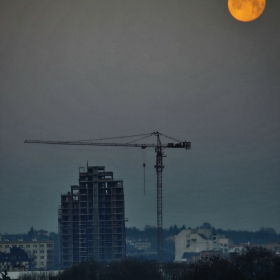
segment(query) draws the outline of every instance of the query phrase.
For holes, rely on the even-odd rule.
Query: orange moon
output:
[[[252,21],[258,18],[263,12],[265,8],[266,0],[228,0],[228,8],[232,16],[236,19],[243,22],[247,22]]]

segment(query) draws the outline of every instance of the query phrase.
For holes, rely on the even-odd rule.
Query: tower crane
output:
[[[157,239],[158,261],[161,262],[163,254],[163,233],[162,228],[163,224],[162,219],[163,216],[162,211],[162,174],[164,166],[163,163],[163,159],[164,155],[163,150],[167,148],[180,148],[191,149],[191,142],[183,141],[178,140],[163,134],[156,131],[148,134],[144,134],[128,136],[117,137],[97,139],[88,140],[72,141],[56,141],[34,140],[25,140],[24,144],[25,143],[34,144],[43,144],[66,145],[80,145],[85,146],[126,147],[139,147],[143,149],[150,148],[155,148],[156,156],[156,162],[155,166],[157,177]],[[111,139],[133,137],[137,136],[145,136],[141,138],[127,143],[119,143],[97,142],[91,142],[98,140],[106,140]],[[156,144],[151,144],[133,143],[135,142],[151,136],[156,136],[157,142]],[[177,142],[173,143],[162,144],[160,136],[164,136]]]

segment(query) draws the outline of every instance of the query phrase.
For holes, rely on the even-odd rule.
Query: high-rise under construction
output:
[[[79,185],[71,186],[71,191],[66,194],[61,194],[61,204],[59,210],[59,224],[61,263],[63,269],[74,263],[93,259],[101,261],[115,261],[123,259],[126,253],[124,197],[122,180],[115,180],[113,176],[113,172],[106,172],[104,166],[87,166],[87,171],[82,166],[79,170]]]

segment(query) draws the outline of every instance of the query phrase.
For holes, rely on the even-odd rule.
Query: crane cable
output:
[[[78,141],[90,141],[109,140],[114,139],[127,138],[131,137],[144,136],[148,136],[146,135],[150,136],[152,134],[150,133],[146,134],[141,134],[137,135],[123,136],[117,137],[103,138],[95,139],[79,140],[75,140]]]
[[[128,144],[144,139],[149,137],[152,135],[150,135],[143,137],[132,141],[125,143]]]
[[[170,139],[174,140],[178,142],[184,142],[177,139],[171,137],[163,134],[160,134],[163,136]]]

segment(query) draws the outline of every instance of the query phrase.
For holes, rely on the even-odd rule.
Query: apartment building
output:
[[[4,241],[0,241],[0,252],[5,253],[10,253],[11,249],[17,247],[23,249],[27,253],[30,264],[29,270],[52,270],[54,267],[54,241],[39,241],[35,240],[31,241],[25,241],[21,239],[17,241],[10,241],[6,239]]]
[[[204,251],[218,251],[224,254],[228,253],[230,245],[233,243],[232,240],[227,238],[223,235],[217,234],[213,234],[211,229],[200,228],[202,229],[188,229],[182,230],[179,234],[175,236],[175,261],[181,262],[186,254],[191,253],[200,253]]]
[[[125,258],[126,249],[125,226],[125,214],[123,184],[121,179],[114,179],[113,172],[106,172],[104,166],[87,166],[86,170],[82,166],[79,170],[79,185],[71,186],[71,190],[66,194],[61,194],[61,203],[59,211],[59,230],[62,268],[69,267],[71,264],[87,260],[94,259],[102,261],[117,261]]]

